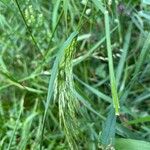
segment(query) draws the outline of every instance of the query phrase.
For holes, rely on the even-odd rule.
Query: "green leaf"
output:
[[[128,121],[127,124],[135,124],[147,122],[150,122],[150,116],[145,116],[147,117],[142,117],[134,120]]]
[[[120,138],[121,139],[116,139],[116,147],[115,145],[116,150],[150,150],[150,143],[148,142],[137,140],[130,139],[126,139]]]
[[[89,86],[89,85],[85,83],[76,76],[75,75],[75,79],[76,79],[90,91],[94,94],[97,95],[97,96],[105,101],[110,103],[111,102],[111,98],[107,95],[100,91],[96,89],[91,86]]]
[[[103,13],[105,12],[105,8],[101,0],[92,0],[92,1],[99,10]]]
[[[104,120],[105,118],[100,114],[92,108],[91,104],[80,95],[76,90],[72,89],[72,92],[74,96],[78,98],[78,99],[85,107],[98,116],[102,119]]]
[[[102,130],[102,134],[101,132],[99,139],[100,145],[104,148],[105,148],[109,145],[113,145],[115,136],[116,122],[116,117],[115,112],[113,108],[114,107],[112,107],[106,120],[104,126]]]
[[[119,63],[117,69],[116,77],[116,81],[117,85],[119,85],[121,77],[123,73],[124,67],[126,60],[126,59],[128,52],[130,41],[131,35],[132,25],[131,23],[126,34],[124,42],[122,55],[121,55]]]

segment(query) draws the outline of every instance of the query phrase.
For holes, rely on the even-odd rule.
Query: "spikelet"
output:
[[[68,142],[71,149],[78,149],[76,143],[77,136],[78,132],[77,127],[78,129],[78,122],[76,117],[78,110],[76,109],[80,108],[77,106],[79,105],[77,100],[71,92],[74,87],[73,76],[72,70],[73,66],[72,62],[74,51],[75,53],[76,39],[77,38],[73,39],[70,45],[66,48],[59,64],[59,67],[57,77],[55,83],[54,97],[55,101],[58,101],[59,108],[59,112],[60,124],[64,131]]]

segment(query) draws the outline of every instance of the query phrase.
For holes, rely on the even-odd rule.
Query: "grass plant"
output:
[[[0,104],[0,150],[7,150],[96,150],[100,149],[105,150],[150,150],[150,38],[150,4],[149,0],[122,0],[107,0],[53,0],[49,1],[37,0],[0,0]]]

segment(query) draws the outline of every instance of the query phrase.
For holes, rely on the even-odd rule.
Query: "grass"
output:
[[[150,105],[149,101],[150,97],[150,50],[150,31],[149,18],[150,6],[148,0],[123,1],[85,0],[78,1],[70,0],[52,0],[48,2],[40,0],[32,1],[14,0],[0,0],[0,7],[1,12],[0,17],[0,149],[5,150],[49,150],[53,149],[60,150],[67,149],[76,150],[80,149],[91,150],[103,149],[101,150],[113,149],[120,150],[124,149],[133,150],[150,150]]]
[[[119,107],[120,109],[118,94],[117,92],[116,81],[114,73],[113,61],[112,56],[113,58],[112,54],[111,43],[110,37],[110,33],[109,18],[108,12],[106,9],[105,14],[105,22],[106,36],[108,56],[109,72],[110,76],[111,92],[112,93],[113,105],[114,106],[116,115],[119,115]]]

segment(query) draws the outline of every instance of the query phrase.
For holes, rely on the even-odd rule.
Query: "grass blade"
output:
[[[99,138],[101,147],[103,148],[101,149],[105,148],[104,149],[109,147],[110,146],[114,145],[115,131],[116,127],[115,129],[116,125],[116,116],[114,110],[115,109],[111,109],[109,112],[109,114],[105,122],[104,126],[102,130],[102,132]]]
[[[123,139],[119,138],[121,139],[116,139],[116,150],[149,150],[150,148],[150,143],[148,142],[138,140],[128,139]]]
[[[105,8],[101,0],[92,0],[92,1],[99,10],[101,10],[101,11],[104,15],[105,11]]]
[[[105,101],[110,103],[111,102],[111,98],[107,95],[99,91],[91,86],[90,86],[82,81],[77,77],[74,78],[76,79],[90,91],[94,94],[96,95]]]
[[[120,59],[117,69],[116,76],[116,81],[117,85],[119,85],[121,76],[124,69],[124,65],[126,60],[127,55],[129,46],[131,36],[132,24],[130,24],[130,25],[127,32],[125,39],[125,41],[123,47],[123,51],[121,56]]]
[[[134,124],[135,124],[147,122],[150,122],[150,116],[145,116],[147,117],[136,118],[138,119],[132,120],[127,122],[127,124],[131,124],[129,125]]]
[[[113,101],[113,107],[114,105],[116,115],[119,115],[119,107],[120,109],[118,95],[116,85],[114,70],[113,64],[112,51],[111,46],[110,33],[109,18],[108,11],[105,11],[105,28],[106,36],[107,48],[108,58],[109,68],[110,80],[111,86],[111,90]]]

